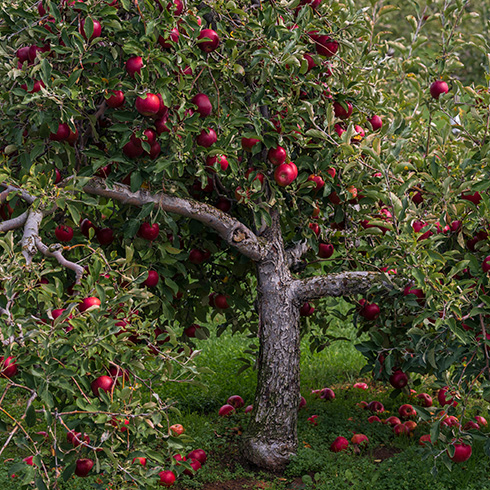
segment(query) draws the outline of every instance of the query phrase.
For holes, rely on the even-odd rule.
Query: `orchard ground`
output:
[[[302,392],[308,403],[299,413],[299,451],[282,476],[256,471],[241,460],[238,449],[238,441],[249,416],[242,409],[230,417],[224,418],[218,417],[218,411],[231,395],[238,394],[244,398],[245,405],[252,403],[256,380],[255,370],[249,368],[237,375],[247,357],[251,362],[254,339],[228,333],[216,337],[216,328],[209,326],[213,333],[211,339],[197,342],[202,352],[198,363],[214,370],[204,378],[207,390],[191,385],[168,385],[160,395],[177,399],[181,415],[173,414],[171,423],[181,423],[192,441],[184,442],[182,453],[187,454],[191,449],[204,448],[208,454],[208,461],[194,477],[180,476],[175,485],[176,490],[309,489],[411,489],[424,487],[437,490],[490,488],[488,480],[489,460],[484,456],[483,443],[474,443],[472,457],[465,463],[453,465],[451,471],[425,453],[418,443],[420,436],[429,432],[430,426],[421,422],[411,437],[396,437],[390,426],[380,423],[369,423],[367,419],[373,414],[357,405],[362,401],[378,400],[384,404],[386,411],[378,416],[382,419],[398,415],[398,407],[405,403],[416,403],[406,392],[392,399],[393,389],[388,385],[359,377],[359,372],[364,363],[363,356],[354,347],[356,330],[338,325],[332,328],[332,334],[349,338],[352,340],[335,342],[320,353],[310,354],[305,343],[302,364]],[[354,433],[363,433],[369,438],[369,444],[365,448],[350,446],[346,452],[332,453],[329,448],[335,437],[342,436],[350,440]],[[15,480],[7,476],[7,466],[27,456],[11,449],[7,452],[0,470],[0,482],[5,490],[17,489]],[[78,478],[74,475],[63,488],[76,490],[89,489],[98,478]],[[409,385],[419,393],[428,392],[437,401],[437,389],[430,378],[419,379],[423,383],[415,387],[416,377]],[[311,390],[331,387],[336,395],[333,401],[325,401],[311,394]],[[479,414],[487,417],[487,403],[472,404],[467,417]],[[4,407],[15,414],[16,400],[10,398]],[[359,381],[367,383],[367,391],[353,387]],[[316,425],[308,420],[316,420]],[[438,471],[434,474],[434,465]]]

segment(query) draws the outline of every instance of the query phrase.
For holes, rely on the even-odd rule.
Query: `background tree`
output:
[[[447,2],[422,8],[415,4],[408,42],[390,39],[381,22],[396,8],[375,2],[362,9],[352,3],[195,4],[93,1],[2,6],[2,169],[0,175],[3,219],[2,296],[4,359],[14,355],[22,382],[7,385],[40,396],[47,421],[59,410],[84,409],[84,422],[96,433],[114,414],[131,413],[135,405],[125,404],[131,390],[115,388],[93,409],[85,405],[90,382],[86,376],[113,365],[132,374],[151,392],[154,383],[178,376],[192,379],[192,336],[207,337],[203,324],[210,317],[237,331],[247,329],[259,336],[258,383],[252,420],[242,443],[245,457],[262,467],[281,470],[296,449],[297,410],[300,404],[299,334],[310,333],[314,349],[328,343],[328,315],[341,315],[328,297],[314,307],[310,302],[326,297],[349,296],[355,319],[372,339],[360,345],[377,377],[387,379],[396,371],[434,374],[462,397],[471,389],[485,390],[488,367],[487,343],[460,324],[485,332],[486,265],[487,182],[484,164],[488,147],[489,95],[485,87],[458,79],[462,66],[457,48],[463,44],[457,26],[472,14],[467,3]],[[96,464],[103,468],[116,464],[110,456],[159,437],[161,401],[135,419],[152,419],[153,430],[123,447],[116,444]],[[441,24],[437,41],[422,34],[430,22]],[[94,310],[82,311],[81,298],[98,298]],[[53,389],[48,381],[60,374],[72,380]],[[153,477],[165,462],[155,454],[155,466],[145,471]],[[485,53],[486,41],[475,35],[473,47]],[[74,469],[74,454],[68,453],[66,476]],[[24,414],[37,420],[30,401]],[[64,323],[69,320],[75,333],[66,335]],[[124,478],[133,478],[125,467],[118,467]],[[177,338],[188,345],[179,355]],[[45,480],[55,462],[43,468]],[[54,310],[67,309],[56,321]]]

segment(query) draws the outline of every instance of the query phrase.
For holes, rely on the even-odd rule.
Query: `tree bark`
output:
[[[260,344],[258,364],[258,380],[251,421],[242,439],[242,450],[244,458],[260,467],[274,471],[282,471],[297,448],[297,422],[300,397],[300,356],[299,309],[293,293],[293,279],[287,265],[287,258],[280,233],[278,217],[276,216],[268,238],[270,252],[266,258],[256,263],[258,286],[258,303]]]

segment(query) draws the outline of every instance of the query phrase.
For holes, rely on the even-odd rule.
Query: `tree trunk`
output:
[[[282,239],[276,236],[268,258],[257,263],[259,328],[260,346],[258,364],[258,381],[251,421],[242,439],[242,453],[247,460],[262,468],[274,471],[282,471],[297,447],[297,422],[300,397],[300,360],[299,305],[295,302],[291,287],[293,280],[287,265]]]

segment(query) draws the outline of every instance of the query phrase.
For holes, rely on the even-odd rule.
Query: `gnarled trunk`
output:
[[[251,421],[242,439],[242,453],[251,462],[263,468],[274,471],[283,470],[290,457],[297,450],[297,417],[300,398],[300,354],[299,313],[298,304],[294,301],[292,290],[293,279],[289,271],[281,238],[277,234],[272,241],[271,251],[267,258],[257,263],[259,327],[260,345],[258,364],[258,381]]]

